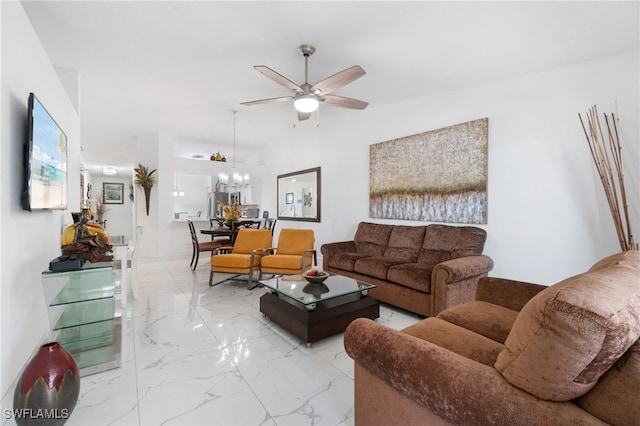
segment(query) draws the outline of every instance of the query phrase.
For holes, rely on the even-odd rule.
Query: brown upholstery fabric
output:
[[[496,360],[498,355],[504,348],[502,344],[481,335],[438,318],[428,318],[424,320],[400,331],[402,332],[417,337],[423,340],[428,341],[465,357],[486,365],[492,367]]]
[[[505,343],[506,348],[499,356],[495,366],[509,382],[543,399],[561,401],[566,401],[583,395],[594,386],[602,374],[607,371],[640,336],[640,251],[631,251],[610,257],[606,262],[600,262],[592,271],[569,278],[542,291],[527,303],[518,316]]]
[[[354,271],[364,275],[375,277],[381,279],[387,279],[387,272],[390,266],[405,262],[401,259],[397,259],[379,256],[373,256],[371,257],[362,258],[355,261]]]
[[[382,256],[388,244],[393,225],[385,225],[361,222],[358,227],[354,239],[356,247],[358,253],[373,256]]]
[[[480,228],[443,225],[414,226],[377,224],[360,222],[353,241],[345,241],[321,244],[323,266],[325,270],[379,286],[369,294],[380,301],[426,316],[431,316],[451,306],[473,300],[478,279],[486,275],[493,268],[493,261],[487,256],[481,254],[486,232]],[[422,247],[433,247],[437,258],[447,259],[444,263],[430,262],[418,262],[419,253],[426,250]],[[456,257],[468,252],[474,252],[479,248],[480,255]],[[434,242],[433,238],[444,238],[450,241]],[[472,242],[462,241],[468,236]],[[425,237],[431,228],[430,238]]]
[[[390,266],[387,275],[387,279],[392,282],[417,290],[428,293],[431,291],[431,275],[434,265],[419,263],[405,263],[396,265]]]
[[[541,291],[549,287],[548,286],[494,277],[484,277],[479,280],[475,295],[475,300],[480,301],[484,301],[516,311],[520,311],[528,301]]]
[[[637,342],[615,363],[613,367],[606,372],[591,391],[577,401],[578,405],[599,418],[611,424],[625,426],[640,425],[640,341]]]
[[[436,264],[448,260],[466,256],[477,255],[481,255],[483,250],[487,232],[480,228],[467,226],[428,225],[426,228],[424,242],[418,256],[418,262],[430,264]]]
[[[409,226],[397,225],[393,227],[389,240],[388,245],[383,255],[388,258],[399,259],[405,262],[416,262],[419,250],[424,240],[425,231],[426,227],[416,226]]]
[[[491,303],[480,301],[473,301],[464,304],[451,307],[439,313],[437,317],[488,338],[496,342],[504,343],[511,330],[513,324],[518,314],[518,312]]]
[[[354,402],[355,426],[435,426],[454,425],[454,423],[447,422],[435,414],[427,407],[420,404],[413,399],[399,393],[385,382],[365,368],[356,362],[354,370],[354,384],[355,398]]]
[[[328,260],[328,264],[329,268],[325,267],[324,269],[328,269],[333,268],[339,269],[347,271],[354,271],[355,263],[357,260],[368,257],[370,256],[362,253],[350,252],[352,253],[342,253],[332,256]]]
[[[456,425],[600,425],[605,424],[571,402],[561,402],[545,401],[511,385],[493,368],[465,357],[432,343],[378,324],[368,319],[361,318],[353,321],[345,331],[344,342],[346,352],[356,363],[356,371],[361,368],[371,374],[364,378],[356,374],[356,405],[371,402],[362,393],[372,392],[365,384],[358,381],[374,376],[399,395],[396,400],[392,392],[386,392],[386,400],[376,399],[375,403],[382,405],[379,409],[395,410],[396,401],[405,401],[403,395],[416,402],[413,408],[400,402],[404,408],[411,410],[414,417],[424,412],[418,407],[426,407],[431,417],[408,423],[430,425],[431,418],[439,418]],[[372,416],[367,416],[367,426],[402,424],[388,421],[389,417],[383,415],[380,420]],[[357,417],[362,409],[376,410],[372,405],[361,407],[356,406],[356,424],[365,425]],[[402,419],[412,416],[404,415]]]

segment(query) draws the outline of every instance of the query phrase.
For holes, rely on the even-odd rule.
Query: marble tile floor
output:
[[[212,288],[208,286],[209,270],[208,262],[202,261],[195,272],[191,271],[188,258],[140,259],[136,268],[138,296],[123,313],[122,367],[82,378],[80,395],[76,408],[65,425],[353,425],[353,362],[345,353],[341,334],[312,344],[311,348],[263,316],[259,311],[259,297],[267,290],[260,288],[248,291],[242,281],[229,281]],[[380,322],[399,330],[420,320],[414,315],[381,304]],[[224,279],[223,275],[216,275],[216,282]]]

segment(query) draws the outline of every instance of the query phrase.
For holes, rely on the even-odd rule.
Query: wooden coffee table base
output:
[[[280,297],[275,293],[266,293],[260,299],[260,311],[267,317],[305,342],[309,348],[312,342],[343,332],[352,321],[358,318],[366,318],[375,319],[379,317],[379,302],[372,297],[363,297],[359,294],[355,294],[325,301],[318,304],[314,310],[309,311],[301,304],[293,304],[296,302],[285,297]]]

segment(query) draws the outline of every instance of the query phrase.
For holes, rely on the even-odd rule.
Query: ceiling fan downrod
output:
[[[305,81],[303,87],[305,93],[308,93],[310,86],[308,82],[308,59],[315,51],[315,47],[311,45],[305,44],[301,44],[298,49],[300,54],[304,56],[305,60]]]

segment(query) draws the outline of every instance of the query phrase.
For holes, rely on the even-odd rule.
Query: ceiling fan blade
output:
[[[321,98],[321,101],[332,106],[353,109],[365,109],[369,104],[366,102],[351,98],[333,95],[326,95]]]
[[[252,101],[244,102],[241,103],[241,105],[249,106],[253,105],[257,105],[267,103],[276,102],[289,101],[294,99],[293,96],[288,96],[286,97],[282,97],[265,99]]]
[[[311,113],[299,112],[301,111],[296,111],[297,113],[298,121],[302,121],[310,119]]]
[[[358,64],[343,70],[317,83],[311,87],[310,92],[320,95],[328,94],[344,86],[366,74],[366,73]]]
[[[301,93],[303,92],[302,88],[277,72],[266,66],[262,65],[253,66],[254,68],[270,79],[279,84],[292,91]]]

